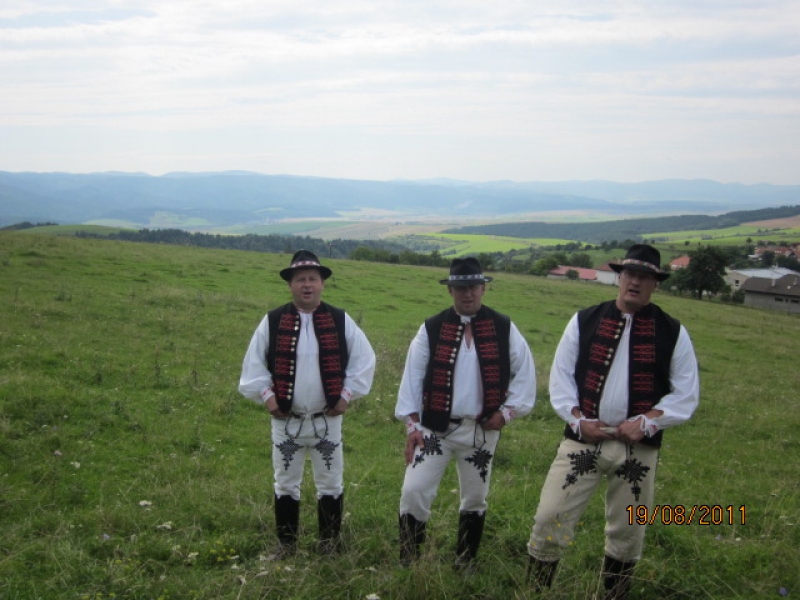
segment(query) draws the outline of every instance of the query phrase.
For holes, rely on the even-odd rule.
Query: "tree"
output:
[[[776,261],[777,266],[790,269],[796,271],[800,272],[800,261],[793,257],[788,256],[778,255]]]
[[[702,299],[704,294],[716,294],[725,290],[727,285],[724,278],[727,261],[726,254],[716,247],[711,246],[701,247],[696,250],[689,252],[690,260],[689,265],[675,273],[670,279],[667,285],[673,287],[682,292],[690,292],[696,299]]]
[[[553,256],[550,256],[537,260],[531,270],[531,274],[541,276],[545,276],[552,270],[559,266],[559,261]]]
[[[590,255],[585,253],[574,253],[569,256],[567,261],[565,264],[569,266],[591,269],[593,265],[592,259]]]

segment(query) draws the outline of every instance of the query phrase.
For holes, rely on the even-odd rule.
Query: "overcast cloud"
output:
[[[637,181],[671,178],[708,178],[725,182],[799,184],[800,176],[800,2],[771,0],[534,1],[185,0],[5,0],[0,8],[0,170],[91,172],[112,170],[145,172],[247,170],[265,173],[368,179],[445,177],[478,181],[508,179],[516,181],[590,179]]]

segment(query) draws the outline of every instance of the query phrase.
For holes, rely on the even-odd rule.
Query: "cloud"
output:
[[[731,180],[769,176],[774,182],[796,182],[797,149],[776,160],[774,146],[784,148],[786,133],[798,131],[798,7],[786,1],[569,2],[375,1],[143,1],[25,2],[13,0],[0,9],[0,68],[4,74],[0,100],[0,135],[7,140],[29,134],[44,143],[72,148],[68,162],[85,170],[106,169],[95,151],[80,163],[80,144],[59,138],[66,131],[82,131],[87,144],[111,134],[129,142],[130,152],[107,156],[117,169],[169,171],[195,165],[270,169],[269,161],[234,165],[243,156],[279,156],[277,141],[293,136],[307,151],[280,163],[289,172],[314,174],[314,164],[336,164],[341,176],[370,177],[369,170],[341,157],[333,160],[323,154],[360,137],[375,171],[389,177],[458,176],[479,172],[517,179],[540,178],[554,172],[573,178],[603,177],[586,149],[599,150],[626,163],[611,170],[627,180],[679,175],[686,162],[655,147],[646,166],[644,139],[671,140],[699,161],[707,177]],[[0,159],[31,171],[62,168],[66,159],[29,151],[22,153],[0,140]],[[442,152],[468,142],[477,148],[432,160],[444,172],[430,173],[411,153],[423,143]],[[247,129],[260,134],[261,143],[241,135],[242,150],[223,157],[212,149],[216,138],[225,146]],[[170,135],[174,155],[141,144]],[[749,143],[745,160],[730,156],[738,138]],[[125,168],[124,160],[150,153],[158,159]],[[549,158],[524,148],[526,144],[557,148]],[[542,166],[522,164],[520,149]],[[500,154],[489,161],[481,146]]]

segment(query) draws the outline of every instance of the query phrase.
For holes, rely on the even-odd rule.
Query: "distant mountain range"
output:
[[[631,215],[710,214],[800,204],[800,186],[725,184],[707,180],[670,180],[635,183],[618,183],[607,181],[528,182],[495,181],[482,183],[448,180],[398,181],[375,181],[268,175],[246,172],[173,173],[161,176],[117,172],[90,174],[0,172],[0,227],[24,221],[121,225],[135,228],[150,227],[165,215],[181,229],[204,231],[234,227],[241,231],[287,219],[316,219],[383,215],[394,220],[440,217],[454,221],[495,220],[520,215],[573,212],[619,218]]]

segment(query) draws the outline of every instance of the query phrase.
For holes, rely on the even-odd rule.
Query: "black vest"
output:
[[[300,327],[300,316],[297,309],[292,302],[268,312],[269,332],[269,343],[266,356],[267,367],[273,377],[273,389],[280,409],[284,412],[290,412],[293,400],[296,371],[296,350]],[[320,375],[327,405],[332,408],[340,399],[349,357],[345,334],[345,311],[321,302],[312,315],[315,336],[318,342]]]
[[[649,304],[632,315],[629,345],[628,418],[648,412],[671,390],[669,375],[672,356],[680,331],[680,323],[654,304]],[[597,418],[603,389],[625,325],[624,316],[613,300],[582,310],[578,312],[579,340],[579,352],[576,364],[575,379],[578,388],[581,413],[588,418]],[[661,445],[663,431],[659,431],[655,436],[643,438],[641,443],[657,447]],[[567,424],[564,432],[567,437],[578,441],[578,437]]]
[[[422,424],[435,431],[444,432],[448,427],[452,407],[453,373],[465,327],[455,308],[451,307],[425,321],[430,350],[429,359],[423,384],[423,405]],[[510,378],[510,353],[509,348],[510,318],[483,305],[471,322],[474,343],[478,358],[484,395],[481,420],[486,419],[502,405],[506,397]]]

